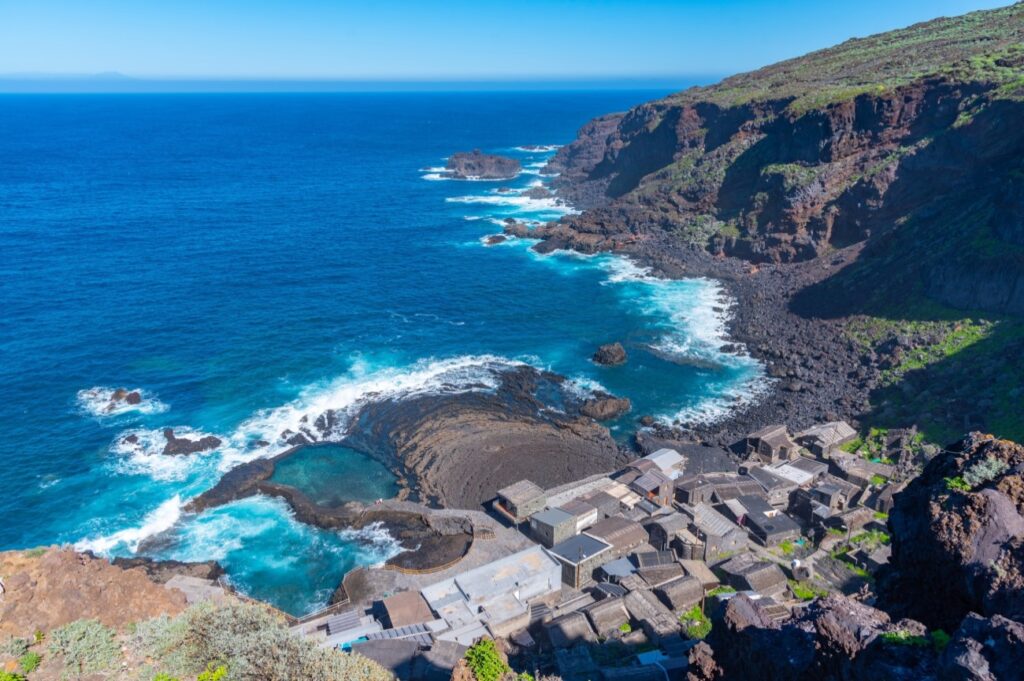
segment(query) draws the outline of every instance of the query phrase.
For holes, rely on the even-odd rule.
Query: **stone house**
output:
[[[746,455],[748,460],[758,460],[766,464],[773,464],[780,461],[793,459],[799,455],[799,448],[790,436],[787,427],[783,425],[773,425],[761,429],[747,436],[746,441]]]

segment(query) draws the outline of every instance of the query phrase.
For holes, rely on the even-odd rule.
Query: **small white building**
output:
[[[556,596],[561,591],[561,564],[538,545],[531,548],[460,574],[424,588],[421,593],[434,612],[447,623],[452,631],[479,631],[484,627],[495,637],[506,636],[525,627],[529,622],[529,603]]]
[[[662,448],[642,458],[655,464],[662,473],[674,481],[683,474],[685,462],[684,457],[678,452],[672,449],[666,448]]]

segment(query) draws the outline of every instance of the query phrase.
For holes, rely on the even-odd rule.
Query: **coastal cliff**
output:
[[[890,427],[916,421],[942,442],[969,428],[983,428],[1008,437],[1024,437],[1024,424],[1002,397],[1024,378],[1007,358],[1018,357],[1024,309],[1024,133],[1018,123],[1024,116],[1024,3],[1004,8],[937,20],[843,44],[598,118],[583,127],[575,141],[559,150],[545,170],[560,196],[586,210],[531,230],[541,253],[559,249],[626,254],[666,276],[711,276],[729,283],[740,303],[731,329],[780,379],[775,406],[724,425],[731,435],[776,420],[800,421],[821,409],[798,395],[808,385],[829,393],[823,409],[861,423]],[[956,409],[935,395],[953,393]],[[978,372],[989,374],[986,381],[973,381]],[[821,357],[837,360],[828,369]]]

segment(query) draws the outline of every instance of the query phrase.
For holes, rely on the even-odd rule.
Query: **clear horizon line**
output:
[[[722,74],[700,73],[603,74],[599,75],[548,74],[544,75],[512,74],[487,76],[469,75],[421,75],[341,76],[207,75],[130,75],[115,71],[94,73],[0,72],[0,80],[112,80],[158,82],[335,82],[343,83],[350,82],[384,83],[393,82],[409,83],[452,82],[480,83],[499,82],[568,82],[691,79],[722,78]]]

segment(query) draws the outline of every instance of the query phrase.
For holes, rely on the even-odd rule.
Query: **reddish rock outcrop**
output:
[[[69,549],[51,548],[40,556],[35,552],[13,551],[0,554],[0,573],[3,577],[5,592],[0,600],[0,638],[11,636],[29,637],[37,630],[47,631],[79,619],[96,619],[109,626],[120,628],[130,623],[164,614],[175,615],[186,607],[185,595],[179,591],[165,588],[153,582],[142,568],[124,570],[111,564],[106,560],[77,553]]]

